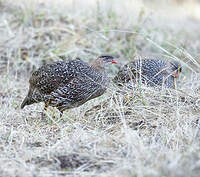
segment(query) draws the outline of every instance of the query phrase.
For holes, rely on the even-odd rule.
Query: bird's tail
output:
[[[27,105],[28,105],[32,104],[36,102],[33,98],[34,93],[34,89],[30,88],[29,87],[29,91],[28,94],[23,101],[21,105],[21,109],[22,109]]]
[[[22,109],[27,105],[29,105],[30,100],[28,96],[26,96],[21,105],[21,109]]]

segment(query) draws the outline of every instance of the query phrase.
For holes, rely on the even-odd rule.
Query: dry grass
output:
[[[162,10],[156,13],[156,1],[150,5],[144,6],[142,2],[129,0],[122,2],[118,0],[106,1],[81,1],[75,0],[65,2],[61,0],[57,1],[16,1],[0,0],[0,6],[1,10],[0,15],[0,105],[0,176],[4,177],[15,176],[26,177],[41,176],[97,176],[111,177],[115,176],[124,177],[159,177],[164,176],[175,177],[198,177],[200,173],[200,94],[199,90],[200,86],[199,74],[200,66],[199,17],[195,15],[177,13],[175,6],[169,16],[163,15]],[[28,79],[31,72],[43,64],[63,59],[74,58],[78,56],[84,60],[89,61],[103,53],[108,53],[118,57],[120,65],[125,63],[136,56],[163,58],[167,60],[179,60],[183,66],[183,72],[178,82],[178,90],[158,90],[143,86],[135,86],[131,89],[125,87],[119,88],[111,84],[106,94],[99,98],[92,100],[80,107],[65,112],[61,120],[57,111],[52,108],[47,113],[47,119],[41,119],[42,104],[37,104],[27,107],[23,111],[19,108],[22,100],[26,94],[28,87]],[[112,78],[117,71],[118,67],[112,67],[110,74]]]

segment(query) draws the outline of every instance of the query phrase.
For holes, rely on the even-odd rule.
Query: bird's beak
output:
[[[116,60],[112,60],[111,63],[116,64],[117,64],[117,61]]]
[[[178,74],[179,76],[178,71],[175,71],[174,73],[174,77],[177,78],[178,78]]]

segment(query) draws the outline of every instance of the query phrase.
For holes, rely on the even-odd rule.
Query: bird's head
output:
[[[117,62],[113,56],[107,55],[102,55],[100,56],[96,59],[96,60],[91,63],[91,66],[99,70],[101,70],[105,68],[105,66],[107,66],[109,64],[117,64]]]
[[[180,73],[182,72],[182,67],[180,63],[176,61],[172,61],[174,62],[170,62],[171,70],[173,74],[174,79],[175,78],[178,78]]]
[[[102,62],[103,63],[108,63],[117,64],[117,63],[114,57],[109,55],[102,55],[98,57],[98,60]]]

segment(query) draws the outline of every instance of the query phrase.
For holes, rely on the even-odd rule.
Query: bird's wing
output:
[[[141,75],[145,75],[146,72],[143,67],[142,63],[137,62],[139,61],[134,61],[132,62],[131,62],[125,65],[124,66],[119,72],[118,75],[121,79],[122,80],[125,82],[129,82],[128,81],[133,79],[134,81],[138,76],[139,78],[140,73]]]
[[[97,82],[91,80],[91,78],[83,76],[84,77],[76,77],[74,78],[67,84],[62,85],[45,98],[48,100],[49,100],[50,105],[53,105],[60,109],[63,107],[72,107],[80,105],[84,103],[90,99],[95,98],[95,92],[101,88],[101,85]]]
[[[43,66],[33,73],[29,81],[31,85],[37,88],[41,93],[45,94],[49,94],[57,89],[62,85],[64,84],[68,84],[70,82],[76,77],[78,76],[77,68],[80,66],[85,65],[87,64],[80,60],[72,60],[68,62],[57,62]]]

